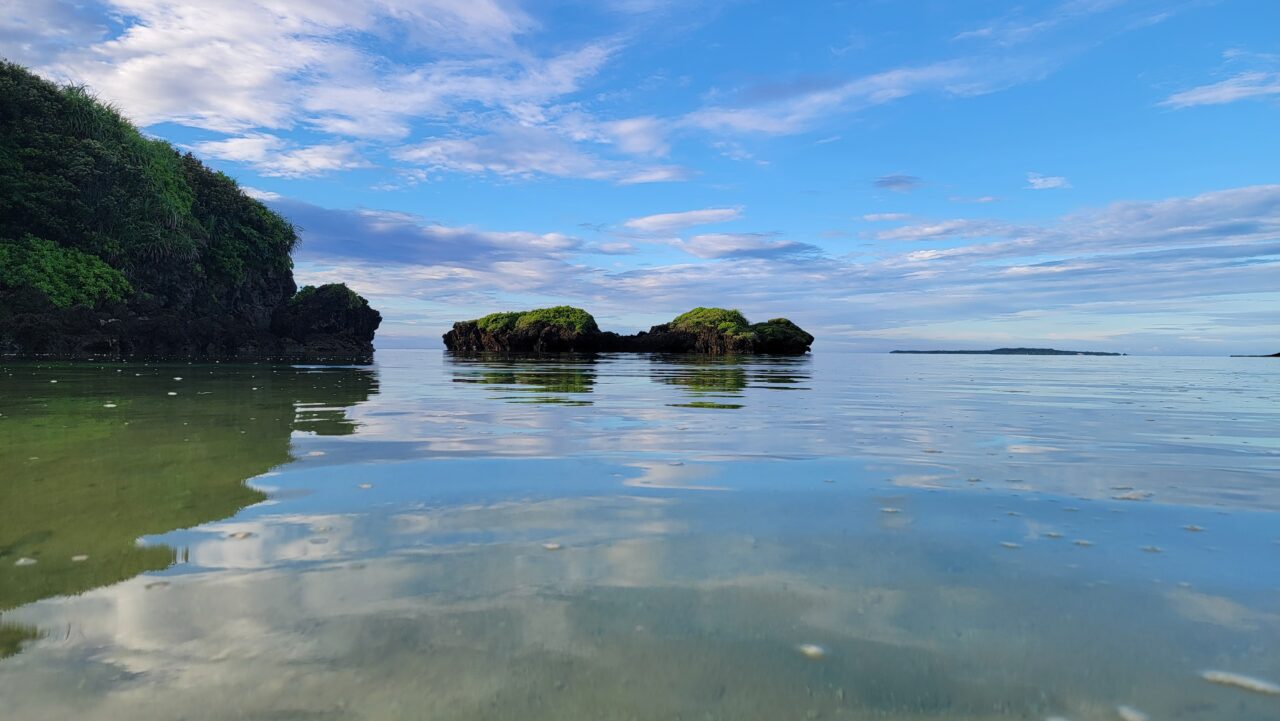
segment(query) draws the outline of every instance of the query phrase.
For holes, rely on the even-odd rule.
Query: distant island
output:
[[[715,355],[738,354],[774,354],[799,355],[808,352],[814,337],[787,319],[777,318],[753,325],[737,310],[699,307],[678,316],[668,323],[653,326],[649,331],[630,335],[601,331],[592,315],[571,305],[533,310],[495,313],[473,320],[458,322],[443,337],[447,350],[460,353],[493,352],[557,353],[564,352],[646,352],[697,353]]]
[[[56,86],[15,64],[0,61],[0,355],[77,358],[238,359],[282,357],[367,363],[381,315],[343,283],[296,289],[291,252],[299,240],[292,224],[243,192],[234,180],[165,142],[144,136],[115,110],[97,101],[84,88]]]
[[[1269,358],[1272,357],[1276,358],[1280,358],[1280,353],[1274,353],[1276,354],[1253,355],[1233,355],[1229,357],[1238,358],[1244,357],[1261,358],[1265,357]]]
[[[1041,355],[1064,356],[1121,356],[1126,355],[1121,353],[1076,351],[1072,351],[1044,348],[999,348],[990,350],[895,350],[890,352],[894,354],[964,354],[987,355]]]

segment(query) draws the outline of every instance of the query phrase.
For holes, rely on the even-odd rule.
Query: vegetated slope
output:
[[[12,63],[0,62],[0,353],[223,358],[329,354],[354,357],[368,354],[380,316],[361,298],[341,285],[296,299],[291,256],[299,238],[289,222],[243,192],[231,178],[161,140],[147,138],[118,113],[79,87],[59,87]],[[326,318],[325,328],[313,327],[308,318],[313,311]],[[282,323],[276,316],[286,309],[291,317]]]

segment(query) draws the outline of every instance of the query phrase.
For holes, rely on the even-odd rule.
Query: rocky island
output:
[[[15,64],[0,61],[0,355],[76,358],[229,359],[293,358],[367,363],[381,315],[344,284],[296,289],[291,254],[299,239],[291,223],[246,194],[234,180],[165,142],[144,136],[115,110],[95,100],[84,88],[55,86]]]
[[[814,337],[787,319],[781,317],[753,325],[737,310],[698,307],[669,321],[633,335],[621,335],[600,330],[594,318],[584,310],[569,305],[528,311],[495,313],[474,320],[458,322],[444,336],[445,348],[458,353],[494,352],[538,353],[653,352],[713,354],[772,354],[799,355],[808,352]]]
[[[1121,353],[1105,352],[1072,351],[1043,348],[1018,348],[1000,348],[989,350],[895,350],[890,352],[894,354],[950,354],[1003,355],[1040,355],[1063,356],[1121,356],[1126,355]]]

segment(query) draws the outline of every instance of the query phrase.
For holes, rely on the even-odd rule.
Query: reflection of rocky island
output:
[[[1257,357],[1280,358],[1280,353],[1274,353],[1276,354],[1262,355],[1233,355],[1230,357]]]
[[[648,331],[628,336],[600,331],[594,318],[584,310],[567,305],[530,311],[495,313],[475,320],[459,322],[444,336],[445,345],[451,351],[467,353],[486,352],[512,352],[551,353],[577,352],[647,352],[722,354],[803,354],[809,350],[814,338],[786,318],[779,318],[751,325],[739,311],[716,308],[696,308]]]
[[[1071,351],[1043,348],[998,348],[991,350],[895,350],[890,352],[894,354],[955,354],[978,355],[1039,355],[1062,356],[1120,356],[1125,355],[1120,353]]]
[[[381,316],[341,283],[296,291],[290,254],[298,240],[292,224],[245,194],[234,180],[160,140],[147,138],[111,108],[96,101],[83,88],[55,86],[18,66],[0,61],[0,288],[0,354],[61,357],[218,358],[301,357],[311,359],[368,360]]]
[[[50,596],[72,595],[171,565],[176,555],[171,547],[138,545],[137,539],[228,517],[265,497],[244,481],[290,461],[290,436],[295,431],[337,436],[355,431],[344,409],[369,398],[377,389],[376,377],[369,371],[351,368],[312,369],[262,366],[219,367],[213,375],[197,366],[119,366],[115,369],[77,365],[38,366],[19,364],[6,367],[0,402],[0,466],[6,470],[0,489],[0,612]],[[11,654],[36,630],[0,622],[0,657]]]
[[[590,400],[581,399],[581,395],[591,393],[596,382],[595,359],[589,356],[559,358],[557,364],[533,363],[516,357],[483,355],[479,356],[453,356],[448,359],[457,366],[453,382],[491,386],[503,392],[515,392],[514,396],[500,396],[503,400],[528,403],[547,403],[567,405],[590,405]]]

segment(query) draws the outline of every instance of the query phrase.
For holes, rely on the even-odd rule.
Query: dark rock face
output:
[[[453,329],[443,336],[447,350],[463,353],[496,352],[534,353],[595,352],[600,350],[600,338],[603,334],[598,331],[588,331],[580,332],[573,329],[544,323],[535,323],[521,328],[482,330],[474,320],[454,323]]]
[[[177,313],[157,303],[118,303],[92,308],[57,308],[38,292],[26,292],[8,296],[0,308],[0,355],[63,358],[109,358],[251,360],[268,358],[365,363],[372,361],[372,340],[382,317],[362,298],[340,284],[307,289],[287,301],[264,297],[221,315],[211,308],[207,315]]]
[[[677,327],[672,324],[655,325],[648,331],[626,336],[595,329],[594,324],[583,330],[547,323],[538,322],[516,327],[512,326],[484,329],[478,321],[457,322],[443,337],[447,350],[459,353],[497,352],[512,353],[564,353],[627,352],[692,353],[713,355],[756,354],[800,355],[809,351],[814,338],[789,320],[780,318],[763,323],[726,330],[712,326],[695,326]]]
[[[367,358],[372,356],[372,342],[375,332],[382,320],[380,313],[370,307],[366,300],[352,291],[344,284],[331,284],[318,287],[307,286],[277,311],[272,322],[272,329],[282,340],[284,354],[304,357]]]

